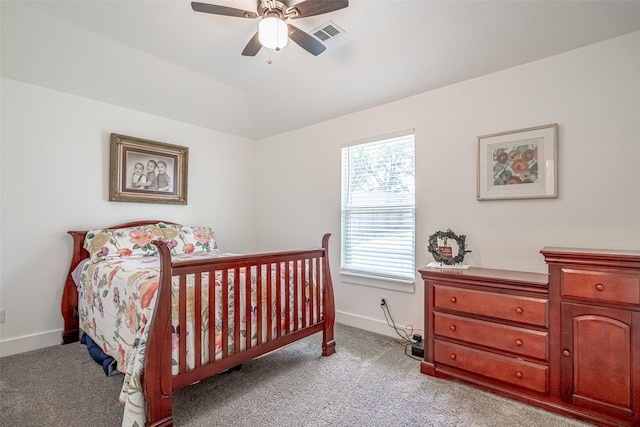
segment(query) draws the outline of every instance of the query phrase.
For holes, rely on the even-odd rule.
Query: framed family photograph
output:
[[[170,144],[153,141],[117,134],[111,134],[110,143],[110,174],[109,201],[152,203],[173,204],[187,205],[188,148]]]
[[[553,198],[558,196],[557,190],[558,180],[557,175],[558,127],[557,123],[530,128],[481,136],[478,137],[477,200],[484,200],[542,198]]]

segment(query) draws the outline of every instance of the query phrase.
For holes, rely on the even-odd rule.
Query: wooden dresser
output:
[[[420,372],[443,378],[455,379],[550,410],[603,426],[640,426],[640,251],[609,252],[553,248],[544,248],[542,252],[549,267],[549,275],[479,268],[471,268],[466,270],[425,268],[420,270],[425,286],[425,353]]]

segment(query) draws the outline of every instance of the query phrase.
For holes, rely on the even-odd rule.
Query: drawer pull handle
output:
[[[517,346],[521,346],[523,345],[523,341],[521,339],[517,339],[516,338],[515,343]]]
[[[457,356],[455,353],[453,353],[450,355],[450,359],[452,360],[456,360]]]
[[[455,303],[457,302],[457,298],[455,297],[451,297],[450,299],[451,303]]]
[[[596,288],[597,291],[603,291],[604,289],[604,285],[600,284],[596,284],[595,288]]]
[[[570,356],[570,351],[566,349],[562,351],[563,356],[568,357]]]
[[[450,328],[451,331],[454,332],[455,332],[457,328],[456,325],[451,325]]]
[[[517,312],[515,313],[522,314],[524,310],[520,307],[517,307],[515,311]]]
[[[521,371],[517,371],[515,374],[515,375],[518,379],[522,379],[523,377],[523,373]]]

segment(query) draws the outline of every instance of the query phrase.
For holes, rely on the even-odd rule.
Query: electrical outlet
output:
[[[5,309],[3,308],[1,309],[0,310],[0,323],[4,323],[5,321]]]

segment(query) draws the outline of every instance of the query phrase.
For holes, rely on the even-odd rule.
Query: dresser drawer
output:
[[[543,360],[548,360],[548,333],[479,320],[449,314],[434,312],[434,334],[441,336],[459,340]]]
[[[499,380],[543,393],[548,393],[548,366],[524,361],[480,350],[434,339],[434,360],[438,363],[454,367]]]
[[[569,297],[574,297],[604,302],[635,304],[640,304],[640,276],[616,274],[586,270],[565,269],[562,269],[561,281],[562,285],[561,290],[562,296]]]
[[[472,290],[461,288],[436,285],[434,287],[435,307],[491,317],[540,326],[548,326],[548,298],[537,298]]]

